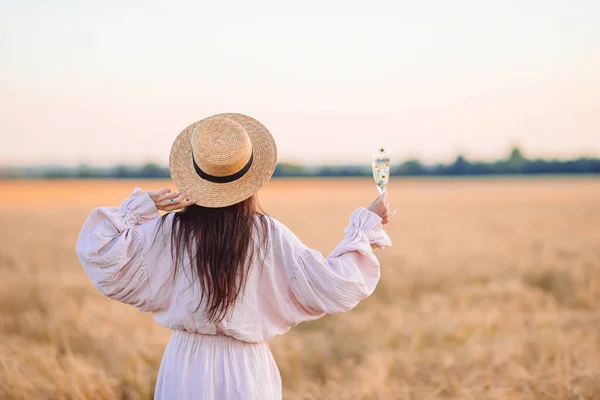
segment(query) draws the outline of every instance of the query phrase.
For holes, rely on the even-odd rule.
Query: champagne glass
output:
[[[372,157],[372,164],[373,176],[379,193],[383,193],[387,189],[390,173],[390,157],[386,154],[385,148],[381,147]]]

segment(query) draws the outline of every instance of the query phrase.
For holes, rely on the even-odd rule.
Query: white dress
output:
[[[283,224],[274,219],[269,234],[270,240],[262,268],[257,265],[251,268],[243,295],[239,298],[228,317],[218,324],[208,322],[201,310],[195,311],[198,305],[200,285],[196,281],[192,286],[184,273],[175,275],[170,245],[172,214],[168,216],[164,228],[157,233],[158,211],[148,194],[136,188],[120,207],[103,207],[95,209],[84,224],[77,241],[77,252],[82,264],[94,285],[102,294],[152,314],[157,322],[172,330],[172,335],[164,353],[155,390],[156,400],[189,399],[281,399],[282,394],[280,374],[269,348],[267,341],[303,321],[316,319],[327,313],[337,313],[350,310],[373,292],[380,278],[379,262],[373,252],[372,247],[389,247],[392,243],[382,228],[380,217],[361,206],[352,213],[345,237],[327,258],[307,247]]]

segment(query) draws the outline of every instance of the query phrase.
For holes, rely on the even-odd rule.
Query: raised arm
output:
[[[83,225],[77,241],[76,250],[82,265],[96,288],[107,297],[132,305],[143,311],[151,311],[151,293],[147,267],[144,257],[145,250],[139,227],[159,217],[158,209],[171,210],[188,204],[183,198],[167,189],[145,192],[136,188],[131,195],[118,207],[101,207],[94,210]]]
[[[346,236],[326,258],[315,250],[305,248],[297,253],[297,265],[291,279],[290,294],[299,306],[300,314],[296,322],[320,317],[325,313],[337,313],[351,310],[361,301],[372,294],[380,278],[380,263],[373,252],[374,248],[391,247],[391,240],[383,229],[382,222],[387,222],[391,215],[387,203],[387,199],[384,195],[379,197],[369,209],[360,207],[351,214],[349,224],[345,231]],[[383,218],[377,214],[382,213]]]

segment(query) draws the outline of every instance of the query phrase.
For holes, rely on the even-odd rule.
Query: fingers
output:
[[[376,198],[373,202],[372,205],[376,205],[380,204],[385,201],[385,200],[387,197],[387,192],[385,191],[383,192],[378,194]]]
[[[388,205],[388,198],[387,191],[384,191],[380,196],[377,201],[381,202],[381,203],[387,207]]]
[[[388,207],[386,206],[385,210],[387,211],[385,213],[382,217],[381,215],[382,220],[382,224],[386,224],[390,222],[391,221],[393,216],[396,214],[397,210],[390,211]]]
[[[171,200],[177,199],[178,197],[183,196],[182,194],[175,192],[169,192],[165,194],[164,194],[159,197],[159,201],[161,204],[170,203],[171,203],[170,199]]]
[[[190,206],[196,203],[194,200],[187,200],[183,194],[171,191],[171,188],[164,188],[159,190],[153,191],[148,191],[148,193],[156,205],[157,209],[164,211],[172,211]]]
[[[195,204],[195,200],[187,200],[183,194],[179,193],[167,193],[157,206],[160,210],[167,211],[171,211],[184,208]]]
[[[159,207],[164,207],[173,205],[178,204],[182,201],[184,200],[184,195],[179,193],[174,192],[170,192],[161,196],[158,201],[155,202],[158,208]]]
[[[161,200],[161,197],[167,193],[168,193],[172,190],[169,188],[162,188],[164,189],[156,190],[150,190],[147,192],[150,197],[155,203],[155,205],[160,198]]]
[[[378,216],[382,218],[382,223],[385,224],[391,221],[391,218],[395,215],[396,211],[391,211],[389,206],[387,190],[379,193],[377,197],[373,203],[368,209],[373,212],[377,214]]]
[[[179,209],[185,208],[195,204],[195,200],[189,200],[181,201],[181,199],[179,203],[169,204],[168,206],[160,207],[161,210],[166,211],[173,211]]]

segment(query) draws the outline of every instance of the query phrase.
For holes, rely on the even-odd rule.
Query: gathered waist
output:
[[[205,334],[183,330],[172,330],[171,342],[184,343],[188,346],[206,346],[226,348],[236,349],[240,348],[257,347],[255,348],[269,347],[267,342],[246,342],[224,334]]]

